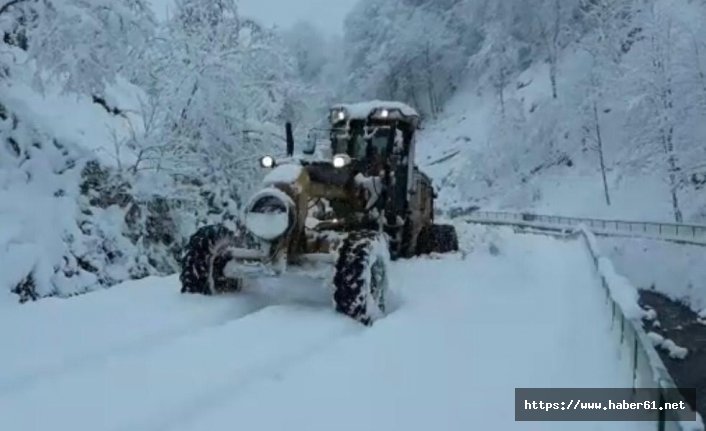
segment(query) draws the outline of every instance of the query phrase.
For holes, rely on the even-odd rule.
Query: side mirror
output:
[[[305,155],[311,155],[315,154],[316,150],[317,142],[317,136],[315,132],[310,132],[306,143],[302,151]]]
[[[321,148],[320,152],[319,152],[321,157],[326,160],[329,160],[333,158],[333,151],[331,147],[329,146],[325,146]]]

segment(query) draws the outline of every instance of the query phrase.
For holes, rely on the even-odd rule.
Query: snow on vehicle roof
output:
[[[386,108],[391,110],[398,109],[406,116],[410,116],[419,117],[418,111],[408,105],[401,102],[391,101],[374,100],[348,104],[335,104],[332,109],[338,109],[342,108],[345,109],[348,115],[353,118],[366,118],[371,114],[373,110],[380,108]]]

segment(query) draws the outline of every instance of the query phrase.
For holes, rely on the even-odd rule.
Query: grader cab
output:
[[[402,103],[374,101],[355,104],[335,105],[330,112],[329,140],[323,148],[316,148],[314,139],[307,146],[304,157],[295,157],[291,126],[287,124],[287,156],[280,160],[268,155],[259,160],[263,168],[269,170],[259,191],[245,204],[240,222],[233,231],[220,224],[202,227],[191,238],[184,254],[181,277],[183,293],[215,294],[239,290],[247,280],[262,277],[277,277],[289,272],[320,274],[310,268],[323,263],[332,265],[333,298],[336,310],[368,325],[385,313],[385,297],[388,281],[388,261],[424,254],[458,251],[458,241],[453,226],[434,224],[434,192],[430,178],[419,170],[414,161],[419,116],[414,109]]]

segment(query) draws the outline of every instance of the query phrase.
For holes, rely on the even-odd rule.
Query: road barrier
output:
[[[491,211],[474,211],[454,218],[469,222],[490,225],[506,225],[523,228],[533,228],[541,233],[558,234],[565,236],[580,237],[589,252],[596,271],[600,278],[606,305],[612,317],[611,327],[619,338],[619,346],[621,357],[628,360],[632,375],[633,388],[659,388],[664,402],[678,402],[684,399],[673,399],[677,387],[667,368],[644,330],[641,320],[630,319],[612,293],[622,287],[610,285],[614,282],[601,266],[601,260],[609,258],[601,255],[594,235],[627,236],[641,237],[706,245],[706,226],[665,223],[607,220]],[[696,421],[678,421],[666,411],[656,411],[655,416],[655,431],[705,431],[702,419],[698,414]]]
[[[593,235],[586,226],[580,226],[578,232],[583,240],[590,254],[597,272],[600,276],[602,286],[606,299],[606,304],[612,317],[611,327],[615,333],[619,335],[619,346],[622,358],[629,360],[632,374],[633,388],[659,388],[664,402],[678,402],[684,399],[674,399],[677,387],[667,368],[643,328],[641,320],[629,319],[621,306],[614,298],[612,293],[621,287],[611,285],[611,274],[606,274],[600,263],[602,259],[608,259],[601,255]],[[697,414],[697,421],[679,421],[672,417],[665,411],[655,411],[655,431],[704,431],[704,424]]]
[[[706,225],[666,223],[599,219],[533,214],[525,212],[521,213],[494,211],[472,211],[452,218],[487,224],[499,224],[555,230],[571,230],[583,225],[589,228],[594,234],[601,235],[638,237],[706,245]]]

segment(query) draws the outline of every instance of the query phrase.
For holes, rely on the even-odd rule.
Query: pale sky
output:
[[[308,20],[327,33],[331,34],[342,33],[342,27],[345,16],[351,9],[357,0],[238,0],[242,13],[259,19],[266,25],[276,25],[285,28],[300,20]]]
[[[327,34],[341,34],[344,17],[358,0],[237,0],[238,4],[242,13],[256,19],[266,26],[276,25],[281,28],[287,28],[299,20],[308,20]],[[160,19],[166,16],[167,9],[173,4],[173,0],[151,0],[156,13]]]

